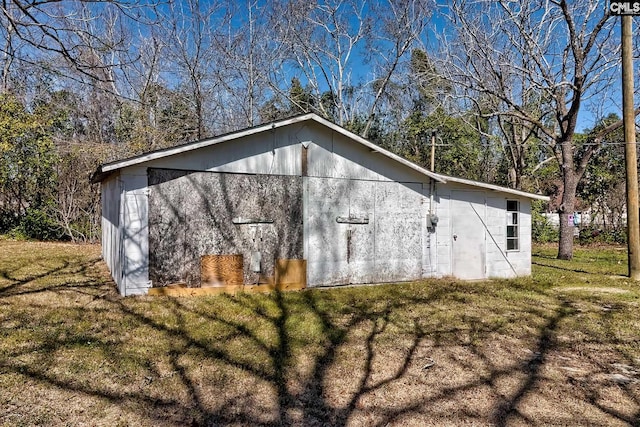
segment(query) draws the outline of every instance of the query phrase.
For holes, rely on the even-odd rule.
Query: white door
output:
[[[347,247],[344,243],[348,236],[348,228],[337,222],[336,218],[349,210],[349,195],[348,181],[328,178],[321,178],[309,177],[307,181],[307,185],[305,197],[305,245],[304,256],[307,260],[307,286],[339,284],[348,283],[348,269],[346,264],[347,254]]]
[[[451,228],[452,260],[452,272],[454,276],[463,279],[481,279],[486,277],[485,268],[486,259],[485,204],[485,196],[484,192],[464,191],[452,191],[451,200],[452,223]]]
[[[142,192],[129,192],[124,195],[123,212],[124,221],[122,226],[123,256],[122,264],[123,276],[122,281],[124,288],[120,290],[123,295],[127,296],[131,292],[144,292],[143,290],[149,286],[148,265],[149,260],[148,255],[148,234],[147,221],[148,217],[147,208],[147,195]]]
[[[386,282],[419,279],[422,274],[422,220],[426,211],[426,205],[422,203],[422,185],[326,178],[308,178],[306,226],[306,242],[305,256],[308,262],[308,286],[333,284]]]
[[[308,269],[308,286],[355,283],[365,283],[375,281],[374,222],[374,198],[375,182],[327,178],[308,178],[306,237],[307,241],[306,254]]]
[[[347,250],[347,259],[348,283],[368,283],[376,281],[375,276],[375,239],[374,235],[375,211],[374,205],[375,189],[375,182],[369,181],[358,181],[354,180],[349,182],[349,207],[347,212],[342,212],[343,217],[347,216],[349,224],[342,224],[342,228],[348,234],[345,243]]]
[[[375,233],[376,275],[375,282],[385,282],[415,280],[422,277],[423,235],[423,219],[427,213],[428,205],[423,203],[422,184],[414,183],[380,182],[376,186],[375,211]]]

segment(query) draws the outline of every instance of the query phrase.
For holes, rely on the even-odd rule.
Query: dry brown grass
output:
[[[579,252],[571,263],[554,261],[550,248],[541,248],[534,259],[535,277],[515,280],[462,283],[451,280],[266,295],[248,295],[195,298],[140,297],[119,298],[100,260],[99,247],[0,241],[0,425],[352,425],[640,425],[640,286],[611,276],[624,273],[618,262],[626,254],[606,249]]]

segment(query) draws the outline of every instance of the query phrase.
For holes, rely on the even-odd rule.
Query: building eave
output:
[[[106,178],[112,172],[124,168],[175,155],[207,147],[240,138],[271,130],[308,120],[316,114],[307,114],[283,120],[221,135],[207,139],[191,142],[168,148],[157,150],[120,160],[103,164],[98,167],[91,177],[92,182],[99,182]]]
[[[439,177],[448,182],[452,182],[481,188],[514,195],[514,196],[523,197],[536,200],[549,201],[551,197],[538,194],[531,193],[523,191],[500,186],[498,185],[475,181],[462,178],[447,176],[438,174]]]
[[[120,169],[195,150],[267,131],[271,131],[275,129],[310,120],[317,122],[357,142],[375,152],[379,153],[404,165],[441,183],[445,182],[441,177],[380,147],[361,137],[313,113],[306,114],[246,129],[206,139],[146,153],[121,160],[103,164],[92,174],[90,179],[92,183],[100,182],[108,177],[111,173]]]
[[[407,160],[387,150],[382,148],[362,137],[313,113],[310,113],[229,133],[206,139],[146,153],[120,160],[100,165],[90,177],[91,183],[97,183],[104,180],[121,169],[207,147],[237,139],[273,130],[294,124],[311,120],[366,147],[372,152],[378,153],[435,181],[441,183],[453,182],[537,200],[550,201],[549,197],[476,181],[434,173]]]

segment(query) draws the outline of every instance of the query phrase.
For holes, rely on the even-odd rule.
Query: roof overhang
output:
[[[529,198],[548,201],[549,197],[470,180],[442,175],[432,172],[413,163],[389,151],[382,148],[362,137],[313,113],[306,114],[230,133],[219,136],[146,153],[132,157],[100,165],[92,175],[90,179],[92,183],[100,182],[119,170],[127,167],[139,165],[155,160],[207,147],[245,137],[307,121],[312,121],[320,124],[366,147],[372,152],[378,153],[440,183],[454,182]]]
[[[481,188],[514,195],[515,196],[544,201],[549,201],[550,197],[546,196],[500,186],[466,179],[456,177],[452,177],[438,174],[438,176],[447,182],[452,182]]]
[[[123,168],[138,165],[151,161],[203,148],[248,136],[311,120],[321,124],[357,142],[375,152],[379,153],[437,181],[444,182],[438,175],[400,157],[341,127],[313,113],[306,114],[222,135],[215,137],[154,151],[129,158],[100,165],[90,178],[92,183],[101,182],[113,173]]]

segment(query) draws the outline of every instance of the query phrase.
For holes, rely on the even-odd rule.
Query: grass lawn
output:
[[[270,294],[187,298],[153,297],[119,297],[100,259],[98,246],[0,241],[0,425],[136,425],[159,426],[188,425],[377,425],[640,425],[640,285],[626,280],[626,251],[613,248],[577,249],[572,262],[554,260],[555,247],[536,247],[533,259],[534,275],[530,278],[467,283],[446,279],[415,283]]]

